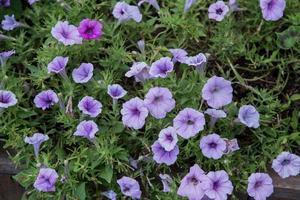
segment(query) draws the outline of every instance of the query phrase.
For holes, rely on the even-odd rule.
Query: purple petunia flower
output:
[[[4,21],[3,19],[1,23],[2,25],[2,29],[7,30],[5,31],[10,31],[16,28],[21,26],[21,23],[20,23],[15,20],[15,16],[14,15],[10,16],[6,15],[4,17]]]
[[[0,60],[1,64],[6,62],[8,58],[15,54],[15,50],[12,50],[8,51],[0,52]]]
[[[111,97],[112,98],[116,100],[121,98],[125,96],[127,93],[127,91],[123,89],[124,88],[120,85],[118,84],[114,84],[112,85],[108,85],[108,90],[107,92]]]
[[[188,11],[195,2],[196,4],[196,0],[186,0],[185,3],[184,9],[184,13],[187,13]]]
[[[223,138],[223,139],[226,143],[226,148],[224,152],[226,154],[227,154],[231,153],[240,149],[240,147],[239,147],[237,139],[234,139],[236,138],[230,140],[226,138]]]
[[[94,67],[93,66],[91,63],[83,63],[78,67],[80,68],[75,68],[72,73],[72,76],[75,83],[86,83],[92,78],[93,74]]]
[[[40,0],[28,0],[28,3],[31,5],[37,2],[38,1]]]
[[[202,182],[205,177],[204,171],[198,166],[200,165],[195,164],[194,166],[190,168],[189,172],[181,181],[180,185],[178,189],[177,194],[183,197],[186,197],[191,200],[202,200],[202,199],[204,195],[204,191],[202,188]]]
[[[112,190],[108,190],[110,191],[102,192],[101,194],[111,200],[117,200],[117,194]]]
[[[0,90],[0,109],[7,108],[11,106],[13,106],[17,104],[18,100],[16,99],[16,95],[10,91],[4,90]]]
[[[39,191],[46,192],[54,192],[55,190],[55,184],[57,180],[58,176],[57,172],[53,169],[49,168],[41,168],[37,177],[34,183],[34,187]]]
[[[202,98],[207,101],[207,104],[211,107],[217,109],[229,104],[232,102],[233,94],[233,89],[230,81],[228,81],[221,77],[214,76],[207,80],[207,81],[202,90]]]
[[[122,108],[121,111],[123,124],[128,127],[136,129],[140,129],[144,126],[146,117],[148,116],[148,110],[144,103],[140,98],[136,97],[135,97],[124,103]]]
[[[96,117],[100,114],[102,110],[102,106],[101,102],[100,102],[96,100],[92,97],[88,96],[84,96],[86,97],[82,98],[78,105],[78,108],[85,114],[90,116],[91,117]]]
[[[176,130],[172,127],[168,127],[164,129],[163,129],[160,131],[158,141],[163,148],[167,151],[171,151],[176,145],[178,141],[177,134],[176,135]]]
[[[26,136],[24,140],[24,142],[29,144],[33,145],[34,149],[34,153],[36,157],[37,158],[38,158],[40,146],[43,142],[47,141],[49,138],[48,136],[41,133],[34,133],[33,136],[29,137]]]
[[[213,127],[217,121],[218,119],[222,118],[226,118],[227,114],[222,110],[212,109],[208,109],[203,113],[210,115],[210,121],[209,123],[210,127]]]
[[[77,27],[73,25],[70,25],[68,21],[58,21],[56,25],[52,28],[51,32],[52,36],[60,42],[64,44],[65,46],[70,45],[78,44],[82,44],[82,38],[81,38],[79,33]]]
[[[83,120],[85,121],[80,122],[78,126],[77,127],[76,132],[72,135],[77,136],[79,136],[84,137],[90,140],[93,140],[95,138],[95,134],[99,131],[97,124],[93,121],[89,120],[90,121]]]
[[[10,5],[10,0],[0,0],[0,7],[9,7]]]
[[[239,110],[238,118],[240,122],[247,126],[247,127],[258,128],[260,126],[259,121],[260,116],[258,112],[257,111],[254,106],[250,105],[243,105]]]
[[[294,154],[287,152],[283,152],[277,156],[276,159],[273,160],[272,164],[272,168],[277,172],[280,177],[285,178],[292,176],[298,176],[296,175],[300,174],[300,157]]]
[[[47,70],[48,68],[48,73],[54,73],[59,74],[63,77],[66,77],[65,68],[68,62],[69,58],[67,57],[58,56],[54,58],[48,65]]]
[[[55,104],[57,104],[59,101],[57,94],[52,90],[47,90],[39,93],[34,99],[34,103],[37,108],[42,108],[40,109],[45,110],[49,108]]]
[[[192,66],[196,68],[196,70],[201,71],[203,71],[205,66],[207,62],[207,60],[206,56],[202,53],[197,54],[199,55],[187,57],[184,62],[186,64],[190,66]]]
[[[130,5],[125,2],[118,2],[114,7],[113,11],[113,15],[117,20],[118,18],[119,23],[125,22],[130,20],[131,19],[137,22],[141,22],[142,18],[142,14],[140,12],[138,7]]]
[[[175,163],[177,159],[177,155],[179,154],[179,149],[177,145],[175,145],[174,149],[170,150],[171,151],[166,151],[163,146],[158,142],[160,141],[155,141],[153,145],[151,147],[153,154],[153,159],[159,164],[163,164],[163,163],[169,166]]]
[[[144,3],[147,3],[151,5],[157,10],[159,11],[160,9],[160,7],[157,1],[158,0],[141,0],[138,2],[138,6],[140,6]]]
[[[238,5],[237,0],[229,0],[228,3],[230,10],[235,11],[241,10],[240,9]]]
[[[218,21],[222,21],[229,11],[229,7],[222,1],[217,1],[217,2],[210,5],[208,9],[208,15],[209,19],[212,19]]]
[[[149,74],[150,68],[146,63],[142,62],[135,62],[130,69],[125,75],[127,77],[135,77],[135,81],[138,82],[144,82],[146,80],[151,78],[151,75]]]
[[[176,49],[169,49],[169,52],[173,55],[172,62],[175,63],[178,61],[178,62],[183,63],[184,63],[187,58],[188,53],[183,49],[178,48]]]
[[[144,53],[145,51],[145,41],[143,40],[139,40],[137,43],[139,49],[141,53]]]
[[[274,188],[271,177],[268,174],[264,173],[253,173],[248,179],[248,187],[247,189],[248,195],[252,197],[256,200],[264,200],[272,194],[274,190]]]
[[[117,180],[117,182],[121,189],[121,192],[126,196],[128,196],[134,199],[140,199],[141,197],[141,192],[139,183],[136,180],[129,177],[127,177],[123,176],[122,178]]]
[[[96,20],[86,19],[85,19],[81,21],[79,26],[78,29],[79,33],[81,37],[87,40],[93,40],[101,38],[101,37],[103,34],[102,30],[103,26],[102,23]]]
[[[144,102],[150,113],[154,118],[159,119],[165,118],[167,113],[174,109],[175,105],[175,100],[173,99],[172,94],[168,88],[160,87],[153,87],[155,88],[151,88],[145,96]]]
[[[205,177],[202,182],[203,189],[206,196],[211,199],[220,200],[226,200],[228,194],[232,194],[233,188],[232,182],[229,179],[229,177],[227,173],[223,170],[219,171],[212,172],[214,171],[209,172]]]
[[[208,135],[201,138],[200,143],[200,147],[204,156],[208,158],[218,159],[222,157],[226,148],[226,142],[217,134],[213,133],[213,134]]]
[[[159,176],[163,185],[163,192],[170,192],[171,190],[171,184],[173,180],[172,179],[170,176],[171,175],[165,174],[159,174]]]
[[[173,125],[177,132],[177,134],[186,139],[187,139],[196,135],[198,132],[203,130],[204,129],[205,121],[204,115],[200,112],[191,108],[185,108],[177,114],[177,115],[173,121]]]
[[[158,60],[153,63],[152,64],[149,72],[151,76],[152,76],[156,78],[160,77],[162,78],[166,78],[169,73],[173,71],[174,64],[169,57],[164,57]]]
[[[260,0],[260,6],[263,16],[264,19],[268,21],[276,21],[283,17],[284,12],[286,5],[286,1],[284,0]]]

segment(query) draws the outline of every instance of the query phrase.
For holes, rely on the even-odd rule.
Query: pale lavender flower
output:
[[[159,11],[160,9],[160,7],[157,1],[158,0],[141,0],[138,2],[138,6],[140,6],[144,3],[147,3],[151,5],[157,10]]]
[[[226,143],[226,148],[224,152],[226,154],[227,154],[231,153],[240,149],[239,144],[238,146],[238,142],[236,138],[230,140],[226,138],[223,138],[223,139]]]
[[[184,62],[186,64],[190,66],[196,67],[194,68],[199,71],[203,71],[205,66],[207,62],[207,60],[206,56],[202,53],[197,54],[199,55],[187,57]]]
[[[151,75],[149,74],[150,68],[146,63],[142,62],[135,62],[130,69],[125,75],[127,77],[135,77],[135,81],[138,82],[144,82],[146,80],[151,78]]]
[[[187,58],[188,54],[184,49],[176,48],[178,49],[169,49],[169,51],[172,55],[173,56],[172,58],[172,62],[175,63],[177,62],[184,63]]]
[[[196,0],[186,0],[185,3],[184,9],[184,13],[187,13],[188,11],[195,2],[196,4]]]
[[[9,7],[10,5],[10,0],[0,0],[0,7]]]
[[[173,180],[172,179],[170,176],[171,175],[165,174],[159,174],[159,176],[163,185],[163,192],[164,192],[166,193],[171,191],[171,184]]]
[[[70,45],[78,44],[82,44],[82,37],[80,37],[80,35],[76,26],[72,25],[70,25],[68,21],[58,21],[56,25],[52,28],[51,32],[52,36],[60,42],[64,44],[65,46]]]
[[[121,192],[126,196],[130,197],[134,199],[140,199],[141,197],[141,192],[139,183],[136,180],[129,177],[123,176],[122,178],[117,180],[117,182],[121,189]]]
[[[38,191],[45,192],[55,192],[56,188],[55,189],[55,184],[57,180],[58,176],[57,172],[53,169],[49,168],[41,168],[37,177],[34,183],[34,189],[35,187]]]
[[[52,90],[47,90],[39,93],[34,99],[34,103],[37,108],[42,108],[40,109],[45,110],[53,106],[53,105],[58,103],[59,101],[57,94]]]
[[[145,41],[143,40],[139,40],[137,43],[139,49],[141,53],[144,53],[145,51]]]
[[[90,116],[91,117],[96,117],[100,114],[102,110],[102,106],[101,102],[98,101],[92,97],[88,96],[84,96],[86,97],[82,98],[78,105],[78,108],[85,114]]]
[[[92,78],[93,74],[94,67],[93,66],[91,63],[83,63],[78,67],[80,68],[75,68],[72,73],[72,76],[75,83],[86,83]]]
[[[120,85],[118,84],[114,84],[112,85],[108,85],[108,89],[107,93],[111,96],[110,97],[116,100],[121,98],[125,96],[127,93],[127,91],[123,89],[124,88]]]
[[[117,200],[117,194],[112,190],[108,190],[110,191],[102,192],[101,194],[111,200]]]
[[[273,194],[274,188],[273,183],[271,178],[268,174],[264,173],[253,173],[248,179],[248,187],[247,189],[248,195],[252,197],[256,200],[266,200],[267,197],[271,196],[272,192]]]
[[[218,159],[222,157],[226,148],[226,142],[217,134],[213,133],[213,134],[208,135],[201,138],[200,143],[200,147],[204,156],[208,158]]]
[[[167,151],[171,151],[176,145],[178,141],[177,135],[176,133],[176,129],[175,129],[172,127],[168,127],[164,129],[163,129],[160,131],[158,141],[163,148]]]
[[[155,141],[153,145],[151,147],[153,154],[153,159],[159,164],[163,164],[163,163],[169,166],[175,163],[177,159],[177,157],[179,153],[179,149],[177,145],[172,150],[168,151],[166,151],[163,147],[159,142],[160,141]]]
[[[9,58],[13,55],[15,54],[15,50],[12,50],[8,51],[0,52],[0,59],[1,63],[5,63],[7,60]]]
[[[1,23],[2,25],[2,29],[7,30],[5,31],[10,31],[16,28],[21,26],[21,23],[20,23],[15,20],[15,16],[14,15],[10,16],[6,15],[4,17],[4,21],[3,19]]]
[[[276,159],[274,159],[272,163],[272,167],[278,174],[281,178],[286,178],[292,176],[297,176],[300,172],[300,157],[294,154],[287,152],[283,152],[277,156]]]
[[[33,145],[34,149],[34,153],[36,157],[37,158],[38,158],[40,146],[43,142],[47,141],[49,138],[48,136],[41,133],[34,133],[33,136],[29,137],[26,136],[24,140],[24,142],[29,144]]]
[[[77,136],[78,136],[86,138],[89,140],[93,140],[95,138],[95,134],[99,131],[97,124],[93,121],[91,120],[87,121],[85,120],[81,122],[80,122],[76,129],[76,132],[72,135]]]
[[[207,104],[211,107],[217,109],[229,104],[232,102],[233,94],[233,89],[230,81],[228,81],[221,77],[214,76],[207,80],[207,81],[202,90],[202,98],[207,101]]]
[[[155,88],[151,88],[145,96],[144,102],[150,113],[154,118],[159,119],[165,118],[167,113],[173,110],[175,106],[175,101],[173,98],[172,94],[168,88],[160,87],[153,87]]]
[[[7,108],[11,106],[12,106],[16,105],[18,101],[15,94],[10,91],[4,90],[0,90],[0,109]]]
[[[222,118],[226,118],[227,114],[222,110],[212,109],[208,109],[203,113],[210,115],[210,124],[209,122],[210,127],[213,127],[214,126],[218,119]]]
[[[205,121],[204,115],[200,112],[191,108],[185,108],[177,114],[177,115],[173,121],[173,126],[176,130],[178,135],[179,135],[184,138],[187,139],[194,136],[204,129]]]
[[[230,10],[235,11],[241,10],[240,9],[238,5],[237,0],[229,0],[228,3]]]
[[[263,16],[264,19],[268,21],[276,21],[283,17],[284,12],[286,5],[286,1],[284,0],[260,0],[260,6]]]
[[[148,110],[144,103],[140,98],[136,97],[135,97],[124,103],[122,108],[121,111],[123,124],[128,127],[136,129],[140,129],[144,126],[146,117],[148,116]]]
[[[253,128],[258,128],[260,126],[259,121],[260,116],[255,107],[251,105],[243,105],[239,110],[238,118],[240,122],[248,127]]]
[[[178,189],[177,194],[183,197],[186,197],[191,200],[202,200],[202,199],[204,196],[204,191],[202,187],[202,181],[204,180],[205,176],[204,172],[200,167],[200,166],[196,164],[190,168],[189,172],[181,181],[180,185]]]
[[[212,19],[218,21],[222,21],[225,17],[229,11],[229,7],[222,1],[217,1],[217,2],[210,5],[208,9],[208,15],[209,19]]]
[[[32,5],[38,1],[40,0],[28,0],[28,2],[31,6]]]
[[[219,170],[221,171],[216,171],[214,172],[212,171],[208,173],[205,177],[202,182],[202,186],[205,194],[208,198],[218,200],[225,200],[229,197],[226,196],[232,194],[233,188],[232,182],[229,180],[229,176],[228,175],[224,170]]]
[[[138,168],[138,160],[133,159],[135,158],[129,157],[129,163],[131,167],[135,170],[139,169]]]
[[[152,64],[149,72],[151,76],[156,77],[154,78],[162,77],[160,78],[165,78],[167,77],[169,73],[173,71],[174,64],[169,57],[164,57],[158,60],[153,63]]]
[[[68,62],[69,58],[67,57],[58,56],[54,58],[48,65],[47,70],[48,68],[48,73],[54,73],[59,74],[64,77],[66,77],[65,70],[65,68]]]
[[[142,18],[142,14],[140,12],[138,7],[130,5],[125,2],[118,2],[114,7],[113,11],[113,15],[117,20],[118,18],[119,23],[125,22],[130,20],[131,19],[137,22],[141,22]]]

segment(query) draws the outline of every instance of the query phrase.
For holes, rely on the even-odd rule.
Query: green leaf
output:
[[[86,198],[86,196],[85,183],[82,183],[76,188],[74,196],[80,199],[78,200],[85,200]]]
[[[291,101],[295,101],[300,100],[300,94],[295,94],[291,96],[290,99]]]
[[[100,173],[100,177],[104,179],[109,183],[111,183],[111,182],[113,175],[113,169],[109,166],[105,166],[104,168]]]

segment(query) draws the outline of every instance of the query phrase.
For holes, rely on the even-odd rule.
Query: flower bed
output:
[[[280,196],[280,183],[297,184],[300,171],[299,145],[300,141],[299,121],[300,79],[299,42],[300,34],[299,13],[300,5],[280,0],[210,2],[182,0],[161,2],[154,0],[120,2],[91,0],[75,1],[31,1],[27,2],[2,0],[0,4],[3,15],[1,38],[1,81],[0,98],[1,120],[0,137],[5,143],[5,148],[13,148],[17,153],[11,158],[21,170],[14,178],[27,190],[26,195],[31,199],[126,199],[217,199],[238,198],[239,191],[257,200]],[[298,193],[295,187],[290,199]]]

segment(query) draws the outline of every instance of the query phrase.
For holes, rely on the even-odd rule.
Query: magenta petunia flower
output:
[[[78,105],[78,108],[85,114],[90,116],[91,117],[96,117],[100,114],[102,110],[102,106],[101,102],[100,102],[96,100],[92,97],[88,96],[84,96],[86,97],[82,98]]]
[[[200,147],[204,156],[209,158],[218,159],[222,157],[226,148],[226,142],[217,134],[214,133],[206,136],[203,136],[200,141]]]
[[[113,15],[120,23],[128,21],[132,19],[133,20],[137,22],[141,22],[142,18],[142,14],[140,12],[138,7],[130,5],[125,2],[118,2],[114,7],[113,11]]]
[[[158,141],[163,148],[167,151],[171,151],[176,145],[178,141],[177,134],[176,135],[176,130],[172,127],[168,127],[164,129],[163,129],[160,131]]]
[[[127,91],[123,89],[124,88],[120,85],[118,84],[114,84],[112,85],[108,85],[108,89],[107,93],[111,96],[110,97],[116,100],[121,98],[125,96],[127,93]]]
[[[99,131],[97,124],[93,121],[91,120],[87,121],[85,120],[81,122],[80,122],[78,126],[77,127],[76,132],[72,135],[77,136],[79,136],[87,138],[87,139],[92,140],[95,138],[95,134]]]
[[[52,28],[51,32],[52,36],[60,42],[64,44],[65,46],[77,44],[82,44],[82,38],[81,38],[79,33],[77,27],[73,25],[70,25],[68,21],[58,21],[56,25]]]
[[[202,182],[202,186],[205,194],[208,198],[218,200],[226,200],[228,195],[232,194],[233,188],[232,182],[229,179],[229,177],[227,173],[223,170],[219,171],[212,172],[214,171],[209,172],[205,177]]]
[[[140,6],[144,3],[147,3],[151,5],[157,10],[159,11],[160,9],[160,7],[157,1],[158,0],[141,0],[138,2],[138,6]]]
[[[140,129],[144,126],[146,117],[148,116],[148,110],[144,103],[140,98],[136,97],[135,97],[124,103],[122,108],[121,111],[123,124],[128,127],[136,129]]]
[[[7,108],[11,106],[12,106],[16,105],[18,101],[15,94],[10,91],[4,90],[0,90],[0,109]]]
[[[2,29],[8,31],[10,31],[16,28],[21,26],[21,23],[20,23],[15,20],[15,16],[14,15],[10,16],[6,15],[4,17],[4,21],[3,19],[1,23],[2,25]]]
[[[159,174],[159,176],[163,185],[163,192],[170,192],[171,190],[171,184],[173,180],[172,179],[170,176],[171,175],[165,174]]]
[[[48,73],[54,73],[59,74],[64,77],[65,76],[66,76],[65,72],[65,68],[68,62],[69,58],[67,57],[58,56],[54,58],[48,65],[47,70],[48,68]]]
[[[207,60],[206,56],[202,53],[197,54],[199,55],[187,57],[184,62],[186,64],[190,66],[196,67],[194,68],[199,71],[203,71],[205,66],[207,62]]]
[[[202,199],[204,196],[204,191],[202,188],[202,182],[205,177],[204,171],[199,167],[200,166],[196,164],[190,168],[189,172],[181,181],[180,185],[178,189],[177,194],[183,197],[186,197],[191,200],[202,200]]]
[[[283,17],[284,12],[286,5],[286,1],[284,0],[260,0],[260,6],[263,16],[264,19],[268,21],[276,21]]]
[[[81,37],[87,40],[91,40],[100,39],[103,34],[102,30],[103,26],[102,23],[96,20],[86,19],[85,19],[81,21],[79,26],[78,29],[79,33]]]
[[[168,151],[166,151],[163,147],[159,142],[160,141],[155,141],[153,145],[151,147],[153,154],[153,159],[157,162],[155,163],[161,164],[165,164],[169,166],[175,163],[177,159],[177,157],[179,153],[179,149],[177,145],[172,150]]]
[[[287,152],[283,152],[277,156],[276,159],[273,160],[272,164],[272,168],[277,172],[280,177],[285,178],[292,176],[298,176],[296,175],[300,174],[300,157],[294,154]]]
[[[186,0],[185,3],[184,9],[184,13],[187,13],[189,9],[190,9],[192,5],[196,3],[196,0]]]
[[[172,94],[168,88],[160,87],[153,87],[155,88],[151,88],[145,96],[144,102],[150,113],[154,118],[159,119],[165,118],[167,113],[173,110],[175,106],[175,101],[173,98]]]
[[[75,83],[86,83],[92,78],[93,74],[94,67],[93,66],[91,63],[83,63],[78,67],[80,68],[75,68],[72,73],[72,76]]]
[[[49,168],[41,168],[37,177],[34,183],[34,187],[39,191],[46,192],[54,192],[56,188],[55,189],[55,184],[57,180],[58,176],[57,172],[53,169]]]
[[[264,200],[272,194],[274,190],[274,188],[271,177],[268,174],[264,173],[253,173],[248,179],[248,186],[247,191],[249,196],[253,197],[256,200]]]
[[[24,140],[25,143],[33,145],[34,149],[34,155],[35,153],[36,158],[38,158],[40,146],[43,142],[47,141],[49,138],[48,136],[41,133],[34,133],[33,136],[29,137],[26,136]]]
[[[258,128],[260,126],[259,121],[260,116],[258,112],[257,111],[254,106],[250,105],[243,105],[239,110],[238,118],[240,122],[247,126],[247,127]]]
[[[156,78],[160,77],[162,78],[166,78],[169,73],[173,71],[174,64],[169,57],[164,57],[158,60],[153,63],[152,64],[149,72],[151,76],[152,76]]]
[[[136,180],[129,177],[127,177],[123,176],[122,178],[117,180],[117,182],[121,189],[121,192],[126,196],[130,197],[134,199],[140,199],[141,197],[141,192],[139,183]]]
[[[222,21],[228,13],[229,11],[229,7],[222,1],[217,1],[217,2],[210,5],[208,9],[208,15],[209,19],[212,19],[218,21]]]
[[[125,75],[127,77],[135,77],[135,81],[138,82],[144,82],[146,80],[151,78],[151,76],[149,72],[150,70],[150,68],[146,63],[142,62],[135,62],[130,69]]]
[[[196,134],[204,129],[205,121],[204,115],[200,112],[191,108],[185,108],[177,114],[177,115],[173,121],[173,126],[176,130],[178,135],[179,135],[184,138],[187,139],[196,135]]]
[[[228,81],[221,77],[214,76],[207,80],[207,81],[202,90],[202,98],[207,101],[207,104],[211,107],[217,109],[229,104],[232,102],[233,94],[233,89],[230,81]]]
[[[57,94],[52,90],[41,91],[38,95],[36,95],[34,99],[34,103],[37,108],[42,108],[40,109],[45,110],[53,106],[53,105],[58,103],[59,101]]]
[[[10,5],[10,0],[0,0],[0,7],[9,7]]]
[[[178,49],[169,49],[169,52],[173,55],[172,62],[175,63],[177,62],[184,63],[187,58],[188,54],[184,49],[176,48]]]
[[[117,194],[112,190],[108,190],[110,191],[102,192],[101,194],[111,200],[117,200]]]
[[[223,139],[226,143],[226,148],[224,152],[224,154],[228,154],[238,150],[241,148],[239,147],[237,139],[234,139],[236,138],[230,140],[226,138],[223,138]]]

